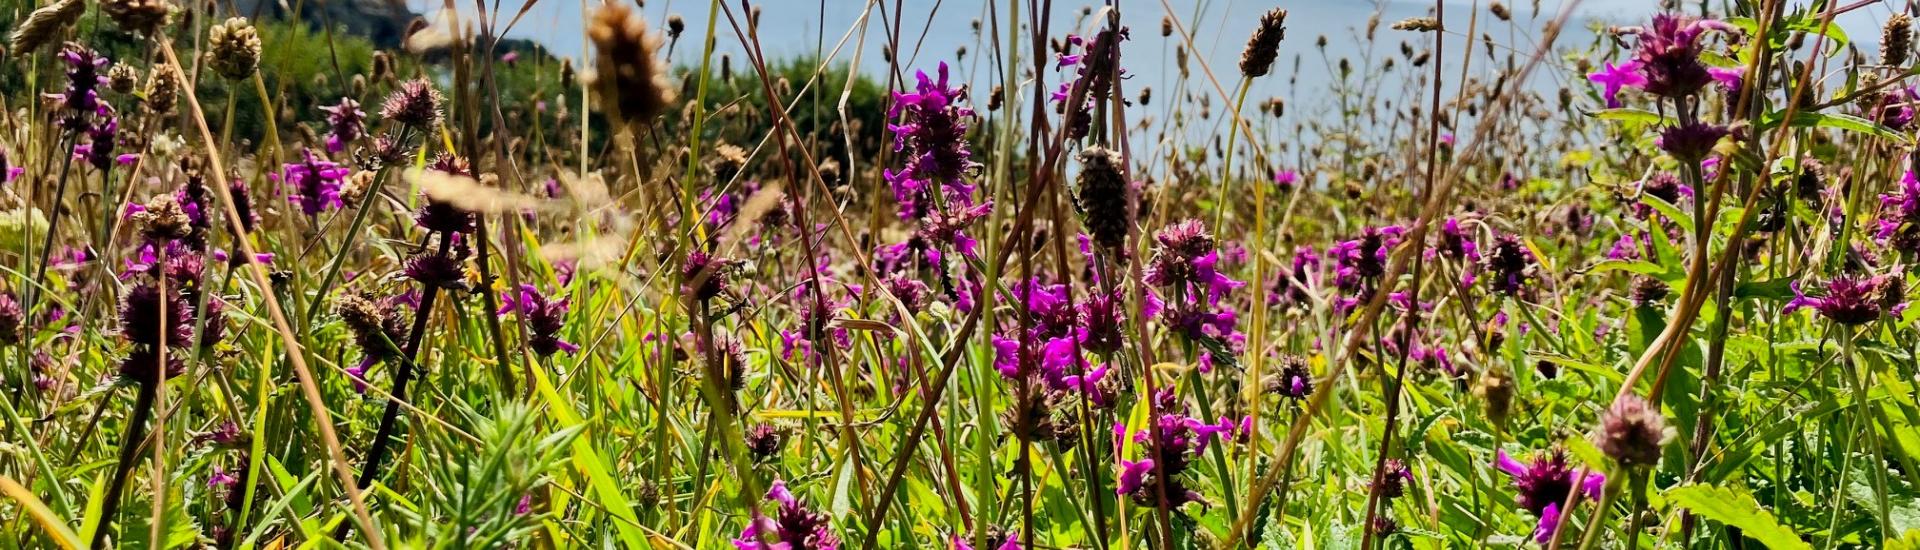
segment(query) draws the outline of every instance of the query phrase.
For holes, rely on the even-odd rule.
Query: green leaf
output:
[[[1824,113],[1796,112],[1789,125],[1796,128],[1829,128],[1870,135],[1897,142],[1906,142],[1907,138],[1890,128],[1852,115]],[[1761,130],[1767,130],[1778,126],[1783,113],[1778,111],[1763,116],[1757,127]]]
[[[1747,537],[1776,549],[1812,549],[1794,531],[1780,523],[1770,511],[1760,507],[1752,495],[1744,489],[1721,487],[1703,484],[1692,484],[1668,490],[1666,496],[1678,505],[1707,519],[1738,528]]]
[[[1663,124],[1672,122],[1673,120],[1656,113],[1642,109],[1628,108],[1614,108],[1588,112],[1587,116],[1597,119],[1602,120],[1642,124]]]

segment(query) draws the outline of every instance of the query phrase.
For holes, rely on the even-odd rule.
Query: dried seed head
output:
[[[844,184],[842,177],[842,168],[841,164],[838,160],[829,158],[821,161],[817,167],[817,170],[823,183],[830,188],[834,188]]]
[[[1076,203],[1083,217],[1083,222],[1094,243],[1106,251],[1117,255],[1122,252],[1132,220],[1128,195],[1129,187],[1120,170],[1121,158],[1112,150],[1098,146],[1089,146],[1078,155],[1083,167],[1078,175]]]
[[[673,14],[668,16],[666,28],[668,36],[672,39],[677,40],[683,33],[685,29],[685,22],[683,17],[678,14]]]
[[[1152,91],[1151,87],[1143,87],[1138,97],[1138,101],[1141,106],[1149,106],[1152,96]]]
[[[1173,19],[1169,16],[1163,16],[1161,23],[1161,33],[1163,37],[1170,37],[1174,31]]]
[[[1412,17],[1397,22],[1392,25],[1392,29],[1399,30],[1417,32],[1432,32],[1442,30],[1441,25],[1438,20],[1432,17]]]
[[[165,24],[173,7],[164,0],[102,0],[101,9],[123,32],[145,36],[153,36],[160,26]]]
[[[562,89],[572,89],[576,83],[577,73],[571,58],[564,58],[560,68],[560,83]]]
[[[251,77],[258,67],[261,55],[261,41],[254,27],[244,18],[234,17],[213,26],[209,30],[206,58],[209,66],[222,76],[231,80],[241,80]]]
[[[1883,65],[1892,66],[1904,65],[1907,61],[1913,46],[1912,35],[1911,17],[1904,12],[1895,12],[1884,24],[1881,42],[1881,61]]]
[[[1266,75],[1277,56],[1279,44],[1284,39],[1286,10],[1274,8],[1261,15],[1259,26],[1250,38],[1241,55],[1239,66],[1244,77],[1254,78]]]
[[[156,115],[163,115],[171,112],[176,102],[178,90],[177,70],[171,65],[162,64],[155,67],[150,71],[146,88],[144,102],[148,109]]]
[[[172,193],[153,196],[140,210],[129,217],[139,229],[142,235],[152,242],[164,242],[186,237],[191,231],[191,220]]]
[[[385,82],[394,77],[393,60],[391,54],[383,50],[381,51],[376,51],[372,54],[370,74],[372,80],[376,82]]]
[[[616,124],[631,126],[645,125],[661,114],[674,99],[674,91],[664,73],[665,63],[654,55],[661,41],[648,32],[644,20],[625,5],[609,4],[595,12],[587,33],[598,53],[595,69],[595,83],[598,88],[602,108]]]
[[[365,294],[347,293],[336,300],[334,309],[365,355],[378,360],[387,360],[398,356],[400,352],[398,345],[405,337],[405,324],[395,308],[375,300]]]
[[[1491,2],[1489,8],[1492,14],[1501,21],[1510,21],[1512,17],[1510,9],[1503,3],[1496,0]]]
[[[715,157],[711,162],[709,167],[717,182],[724,182],[731,181],[747,163],[747,151],[740,147],[729,143],[722,143],[714,148]]]
[[[1510,414],[1514,387],[1510,375],[1503,368],[1492,368],[1482,375],[1476,392],[1483,400],[1487,417],[1497,425],[1504,425]]]
[[[115,92],[124,94],[133,92],[139,86],[139,75],[137,70],[127,64],[116,64],[107,72],[109,88]]]
[[[1646,276],[1642,276],[1634,279],[1630,294],[1630,299],[1635,305],[1643,307],[1657,305],[1670,294],[1670,288],[1666,283],[1657,278]]]
[[[1636,395],[1630,394],[1615,402],[1602,416],[1600,429],[1593,436],[1595,445],[1606,454],[1624,466],[1651,466],[1657,463],[1660,457],[1660,448],[1667,437],[1664,420],[1657,407]]]
[[[25,56],[30,55],[41,46],[53,42],[54,37],[65,28],[71,26],[85,13],[85,0],[61,0],[52,4],[33,11],[15,30],[10,39],[9,48],[14,55]]]

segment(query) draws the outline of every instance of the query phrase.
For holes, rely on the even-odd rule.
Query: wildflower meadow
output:
[[[1920,319],[1905,291],[1920,275],[1920,81],[1913,34],[1920,3],[1904,0],[953,0],[459,2],[352,0],[0,0],[0,535],[0,548],[650,548],[664,550],[1493,548],[1920,549]]]

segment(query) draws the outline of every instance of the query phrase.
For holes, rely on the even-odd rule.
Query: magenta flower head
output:
[[[1644,80],[1642,87],[1649,93],[1669,98],[1679,99],[1693,95],[1715,78],[1699,58],[1705,46],[1703,36],[1711,30],[1731,35],[1739,33],[1736,28],[1722,21],[1696,18],[1678,13],[1665,13],[1654,16],[1650,24],[1644,27],[1626,29],[1622,33],[1638,36],[1638,45],[1632,63],[1637,63]]]
[[[1672,126],[1663,130],[1658,140],[1659,147],[1681,162],[1698,163],[1708,156],[1720,139],[1729,135],[1729,130],[1723,126],[1698,122]]]
[[[1638,88],[1646,85],[1648,79],[1642,74],[1640,62],[1632,60],[1617,65],[1610,62],[1603,63],[1603,70],[1588,75],[1588,80],[1604,86],[1603,96],[1606,102],[1606,107],[1611,109],[1622,107],[1622,102],[1617,98],[1620,91],[1625,88]]]
[[[1529,282],[1533,280],[1537,265],[1533,253],[1526,243],[1514,234],[1504,234],[1497,237],[1484,258],[1483,265],[1492,281],[1490,283],[1495,291],[1508,295],[1519,295],[1527,290]]]
[[[1865,278],[1841,275],[1827,281],[1824,295],[1810,296],[1803,294],[1799,280],[1789,284],[1795,295],[1783,311],[1788,314],[1806,307],[1835,322],[1844,325],[1860,325],[1876,320],[1884,313],[1898,314],[1904,311],[1904,286],[1898,275],[1882,275]]]
[[[737,550],[838,550],[841,541],[829,530],[829,520],[826,515],[808,511],[789,490],[784,481],[776,480],[766,495],[766,500],[776,503],[778,508],[774,517],[770,518],[762,515],[756,510],[750,523],[732,543]]]
[[[76,131],[85,127],[84,116],[97,113],[101,105],[98,89],[107,83],[106,71],[110,60],[79,43],[68,42],[58,56],[66,64],[67,87],[60,93],[52,96],[70,110],[63,123],[68,130]]]
[[[421,206],[414,216],[415,222],[425,229],[445,234],[467,233],[472,231],[476,225],[476,213],[448,202],[428,195],[423,197]],[[465,160],[451,154],[442,154],[436,158],[429,169],[455,176],[472,177],[471,169]]]
[[[301,161],[285,164],[278,178],[288,188],[288,199],[306,215],[315,216],[327,210],[341,207],[340,186],[349,173],[348,168],[315,155],[311,150],[304,150]]]
[[[963,179],[979,165],[971,160],[970,146],[964,137],[975,111],[958,103],[965,97],[964,90],[949,86],[947,64],[941,63],[935,80],[923,72],[917,73],[916,91],[909,93],[896,92],[894,105],[887,118],[901,120],[900,124],[890,124],[889,129],[895,136],[894,151],[904,153],[905,163],[899,170],[887,169],[883,175],[892,186],[902,219],[913,220],[923,218],[937,207],[931,193],[944,192],[947,200],[959,202],[961,207],[972,205],[973,190]]]
[[[0,291],[0,344],[10,345],[19,343],[25,339],[25,313],[23,308],[12,291]]]
[[[1585,473],[1584,478],[1569,465],[1566,450],[1557,448],[1550,451],[1537,452],[1530,463],[1523,464],[1509,456],[1504,450],[1499,451],[1496,463],[1497,468],[1511,477],[1517,492],[1516,503],[1540,519],[1534,534],[1536,541],[1544,542],[1550,540],[1559,523],[1560,507],[1576,488],[1585,493],[1588,498],[1598,498],[1605,483],[1604,475],[1594,472]]]
[[[107,170],[119,159],[113,153],[117,136],[118,122],[112,111],[103,104],[100,110],[103,114],[98,121],[87,129],[89,140],[87,144],[75,147],[75,154],[85,153],[83,158],[98,170]]]
[[[364,132],[365,113],[360,110],[360,102],[343,96],[337,104],[319,108],[326,114],[329,130],[325,145],[327,151],[331,154],[338,154],[343,151],[348,143],[358,139]]]
[[[1920,180],[1912,170],[1904,172],[1898,193],[1880,195],[1881,212],[1874,238],[1900,252],[1910,254],[1920,254]]]
[[[1434,250],[1445,257],[1457,260],[1476,262],[1481,260],[1477,245],[1469,232],[1461,227],[1459,219],[1450,217],[1445,222],[1439,235]]]
[[[1203,502],[1202,496],[1184,483],[1183,475],[1212,441],[1228,441],[1240,425],[1223,416],[1216,424],[1201,419],[1188,417],[1171,388],[1162,388],[1161,392],[1153,396],[1153,409],[1160,412],[1156,418],[1157,436],[1153,428],[1142,429],[1132,434],[1133,441],[1145,450],[1146,456],[1138,461],[1120,460],[1115,494],[1131,496],[1141,506],[1159,506],[1163,501],[1166,509],[1173,510],[1189,502]],[[1125,434],[1124,426],[1116,425],[1116,436]]]
[[[1300,182],[1300,176],[1298,172],[1293,170],[1277,170],[1274,174],[1273,179],[1275,186],[1282,192],[1289,191],[1298,186]]]
[[[1388,459],[1383,463],[1378,477],[1372,482],[1373,491],[1382,498],[1389,499],[1396,499],[1405,494],[1405,486],[1413,481],[1411,472],[1407,465],[1401,459]]]
[[[428,287],[450,290],[466,290],[468,286],[465,280],[465,269],[460,260],[450,256],[432,252],[425,252],[410,257],[403,263],[403,272],[407,277]]]
[[[1264,383],[1267,393],[1275,393],[1292,400],[1303,400],[1313,392],[1313,377],[1306,360],[1297,356],[1287,356],[1282,359],[1283,365],[1279,373],[1271,376]]]
[[[140,283],[128,289],[122,301],[120,312],[121,334],[135,347],[121,365],[121,378],[145,384],[157,381],[159,354],[159,348],[162,344],[175,350],[185,349],[189,344],[194,307],[175,290],[170,288],[164,293],[154,284]],[[178,350],[169,354],[167,368],[169,377],[182,370]]]
[[[558,334],[563,327],[569,308],[569,300],[554,301],[540,293],[536,287],[530,284],[522,284],[518,293],[503,293],[501,309],[496,313],[501,316],[511,312],[519,312],[529,331],[529,347],[542,357],[550,356],[559,352],[571,354],[578,351],[578,346],[562,339]]]

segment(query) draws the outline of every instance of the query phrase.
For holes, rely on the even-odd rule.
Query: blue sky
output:
[[[1318,0],[1158,0],[1120,0],[1123,23],[1133,28],[1133,40],[1123,46],[1123,64],[1133,76],[1132,90],[1146,85],[1160,89],[1173,65],[1170,53],[1180,37],[1161,38],[1158,27],[1169,7],[1188,25],[1198,54],[1224,79],[1231,79],[1240,49],[1264,9],[1277,6],[1289,9],[1288,36],[1274,74],[1287,75],[1297,56],[1301,69],[1296,84],[1274,76],[1256,82],[1251,97],[1289,97],[1298,102],[1325,96],[1331,72],[1313,45],[1318,35],[1328,36],[1328,58],[1363,58],[1364,42],[1357,33],[1377,7],[1384,13],[1376,41],[1376,57],[1396,53],[1402,40],[1423,48],[1430,37],[1387,29],[1391,21],[1427,13],[1432,4],[1412,1]],[[956,64],[954,76],[983,89],[991,86],[982,54],[989,51],[971,29],[972,20],[987,21],[988,4],[975,0],[905,0],[903,47],[908,68],[930,71],[941,61],[953,62],[956,48],[965,47],[971,51],[964,62]],[[868,3],[863,0],[763,0],[762,47],[774,59],[828,51],[859,21]],[[539,41],[565,58],[583,56],[582,11],[599,0],[533,0],[537,2],[507,35]],[[645,0],[644,14],[657,25],[670,14],[683,16],[689,29],[673,56],[678,64],[698,62],[698,39],[704,32],[710,2],[695,0]],[[1657,10],[1658,0],[1587,0],[1580,4],[1581,24],[1635,24]],[[1529,52],[1539,24],[1558,10],[1564,0],[1540,0],[1541,20],[1509,28],[1483,15],[1480,29],[1502,43]],[[1839,23],[1859,42],[1876,40],[1879,23],[1897,7],[1892,0],[1844,16]],[[876,20],[867,29],[860,67],[875,74],[886,69],[879,52],[886,35]],[[1055,0],[1054,36],[1066,34],[1085,2]],[[717,30],[716,51],[743,61],[741,45],[722,15]],[[1473,2],[1448,0],[1449,28],[1464,29],[1463,17]],[[1573,32],[1563,37],[1559,46],[1581,48],[1593,43],[1590,32]],[[1533,0],[1505,0],[1514,10],[1517,22],[1528,22]],[[856,32],[836,60],[851,60],[861,36]],[[1563,71],[1538,84],[1557,86],[1572,78]],[[514,0],[504,0],[500,10],[509,17],[521,7]],[[407,0],[417,12],[442,3]],[[740,0],[722,0],[738,11]],[[1459,52],[1457,40],[1447,46]]]

